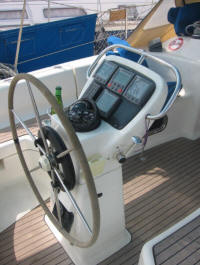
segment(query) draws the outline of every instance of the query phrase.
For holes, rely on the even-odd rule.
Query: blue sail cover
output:
[[[96,19],[96,14],[95,14],[72,18],[31,26],[23,27],[22,39],[20,49],[18,64],[18,72],[27,72],[73,60],[94,55],[94,42]],[[0,62],[14,65],[17,42],[19,29],[16,29],[0,32]]]

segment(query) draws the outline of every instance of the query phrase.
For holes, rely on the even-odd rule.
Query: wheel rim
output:
[[[69,240],[71,244],[75,245],[82,248],[87,248],[94,244],[98,237],[100,228],[100,212],[98,198],[95,185],[91,171],[88,164],[87,159],[77,136],[70,122],[57,102],[55,98],[45,85],[39,80],[33,76],[29,74],[19,74],[14,77],[10,85],[8,96],[8,101],[9,117],[11,129],[14,141],[18,155],[26,176],[37,198],[45,213],[56,228],[63,236]],[[93,222],[92,229],[92,234],[90,238],[87,242],[81,241],[76,238],[72,236],[61,226],[57,220],[52,214],[46,205],[33,180],[29,170],[26,163],[19,141],[15,124],[15,118],[13,113],[14,107],[13,101],[16,85],[20,80],[24,80],[33,84],[38,89],[48,102],[54,109],[60,120],[65,131],[72,146],[74,154],[79,163],[83,173],[88,190],[92,212],[92,218]]]

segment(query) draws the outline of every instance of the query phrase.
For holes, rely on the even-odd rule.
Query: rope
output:
[[[12,65],[0,63],[0,80],[8,78],[16,75],[16,72],[14,70]]]
[[[95,43],[97,42],[95,39],[94,41],[92,41],[82,44],[78,45],[68,48],[67,48],[57,51],[43,55],[33,58],[29,59],[24,61],[18,62],[18,65],[32,61],[43,58],[47,57],[47,56],[56,54],[62,52],[76,48],[82,47],[82,46],[90,44]],[[98,40],[98,43],[100,41],[108,39],[106,38],[108,37],[99,39]]]
[[[18,65],[28,62],[33,61],[38,59],[47,57],[47,56],[56,54],[62,52],[76,48],[86,45],[90,44],[95,42],[96,41],[92,41],[90,42],[89,42],[75,46],[68,48],[67,48],[57,51],[43,55],[33,58],[23,61],[19,62]]]
[[[52,55],[58,54],[58,53],[62,52],[76,48],[82,47],[82,46],[94,43],[101,41],[103,41],[107,40],[107,36],[106,38],[101,38],[96,41],[97,40],[92,41],[82,44],[78,45],[68,48],[67,48],[57,51],[46,54],[33,58],[29,59],[24,61],[18,62],[18,65],[32,61],[47,57],[47,56]]]
[[[197,21],[192,24],[186,26],[185,31],[188,36],[197,37],[195,38],[200,38],[200,20],[198,21]]]
[[[50,0],[48,0],[48,22],[50,22]]]
[[[17,67],[19,54],[21,41],[22,33],[24,18],[26,4],[26,0],[24,0],[24,2],[23,7],[21,20],[19,32],[17,46],[15,60],[14,66],[16,73],[17,71]]]

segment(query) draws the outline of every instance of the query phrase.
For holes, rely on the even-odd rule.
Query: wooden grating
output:
[[[145,160],[142,161],[139,156],[133,157],[127,160],[123,167],[124,205],[125,205],[126,227],[132,235],[132,241],[125,247],[99,264],[104,265],[137,264],[140,252],[144,243],[179,221],[199,207],[200,196],[199,192],[200,188],[200,140],[191,141],[186,139],[181,138],[154,148],[145,152]],[[0,234],[0,265],[31,264],[50,264],[54,265],[61,264],[74,264],[64,251],[60,244],[56,240],[46,225],[43,219],[44,218],[42,209],[39,206]]]

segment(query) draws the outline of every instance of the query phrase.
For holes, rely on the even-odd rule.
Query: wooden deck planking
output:
[[[153,251],[154,251],[155,263],[158,265],[183,264],[189,264],[193,265],[198,263],[200,260],[200,226],[199,222],[200,220],[200,215],[193,220],[188,223],[154,246]]]
[[[11,127],[6,127],[8,128],[0,129],[0,144],[7,141],[12,140],[12,134],[10,128]],[[33,135],[37,135],[38,131],[38,127],[37,122],[35,118],[25,121],[24,122],[28,128],[29,128]],[[19,136],[27,135],[27,133],[25,129],[23,128],[21,124],[17,124],[16,126],[18,135]],[[40,116],[41,120],[48,119],[48,115],[47,114]]]
[[[116,264],[137,264],[141,248],[145,242],[169,227],[183,218],[199,207],[199,198],[198,191],[200,187],[200,140],[194,141],[183,139],[176,140],[154,148],[145,152],[146,160],[142,162],[139,158],[139,156],[128,159],[123,166],[124,196],[126,223],[127,229],[132,233],[132,241],[125,247],[104,261],[100,263],[101,265]],[[21,264],[46,264],[50,265],[65,264],[71,265],[73,263],[53,236],[47,227],[43,220],[43,213],[40,207],[38,207],[0,234],[0,265]],[[5,135],[2,136],[0,131],[0,142],[5,139]]]
[[[136,169],[131,177],[135,177],[138,187],[140,187],[140,183],[139,179],[144,176],[149,169],[151,170],[159,165],[161,175],[164,169],[165,171],[164,177],[169,177],[169,180],[168,180],[159,186],[151,189],[151,185],[140,194],[142,196],[130,202],[131,206],[125,204],[126,223],[129,231],[131,231],[133,238],[131,243],[120,251],[100,264],[137,264],[142,245],[147,241],[183,218],[190,213],[199,207],[199,196],[197,193],[200,185],[199,178],[200,174],[199,165],[200,160],[199,155],[199,147],[200,141],[191,141],[180,139],[160,146],[146,152],[146,156],[151,158],[144,163],[137,161],[137,158],[132,158],[130,162],[131,166]],[[175,198],[180,195],[180,200],[176,201],[171,199],[173,193]],[[190,187],[187,189],[188,184],[192,185],[193,182],[193,191]],[[137,187],[133,193],[133,198],[137,192]],[[174,150],[176,151],[176,160],[173,154]],[[134,167],[134,160],[136,165],[138,166]],[[181,200],[185,201],[181,205]],[[179,187],[182,183],[182,189]],[[159,206],[162,201],[162,207]],[[124,180],[126,183],[126,175]],[[159,153],[159,158],[157,161],[158,155]],[[141,175],[137,172],[140,171]],[[162,196],[165,196],[163,200]]]

